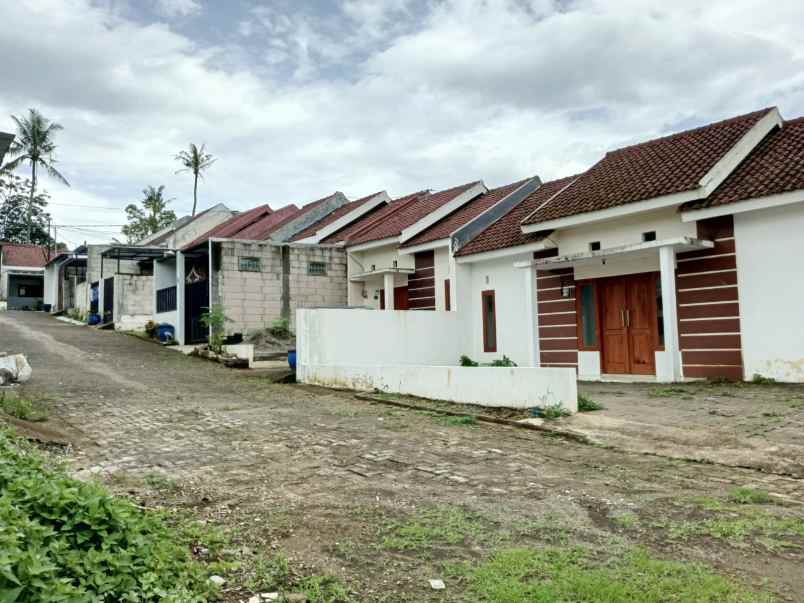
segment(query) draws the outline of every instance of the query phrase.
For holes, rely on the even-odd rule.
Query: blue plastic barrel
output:
[[[290,368],[294,371],[296,370],[296,350],[294,349],[290,349],[292,350],[288,350],[288,363]]]
[[[165,342],[169,340],[174,338],[175,330],[173,326],[169,324],[165,323],[160,323],[157,327],[157,335],[160,342]]]
[[[88,324],[92,326],[99,324],[100,324],[101,320],[100,315],[94,313],[89,315],[88,320]]]

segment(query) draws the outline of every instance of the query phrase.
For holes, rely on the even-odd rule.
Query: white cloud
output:
[[[185,36],[164,24],[143,24],[77,0],[41,0],[35,3],[0,3],[0,22],[13,25],[0,32],[0,56],[14,58],[0,63],[0,131],[12,128],[9,113],[19,114],[34,105],[66,127],[59,137],[61,167],[74,186],[68,191],[48,181],[55,202],[118,207],[139,199],[143,186],[165,184],[178,210],[190,209],[191,180],[175,173],[173,155],[190,141],[203,143],[219,158],[200,189],[202,207],[221,201],[242,209],[261,203],[302,203],[338,189],[353,197],[383,188],[395,195],[482,178],[492,186],[536,173],[547,179],[581,171],[608,149],[684,127],[778,103],[787,118],[804,114],[804,44],[795,25],[804,21],[804,3],[780,0],[768,12],[758,0],[699,3],[691,0],[661,1],[452,0],[444,3],[348,1],[334,14],[279,10],[277,2],[232,20],[232,40],[221,46]],[[111,212],[52,207],[62,223],[109,223]]]
[[[196,0],[154,0],[156,10],[162,15],[169,18],[184,17],[198,15],[202,10],[200,3]]]

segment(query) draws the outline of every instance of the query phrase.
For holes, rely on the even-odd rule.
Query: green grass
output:
[[[604,405],[596,401],[581,394],[578,394],[578,412],[589,412],[601,410],[605,409]]]
[[[739,487],[729,491],[729,500],[738,504],[769,504],[774,501],[766,491],[754,489],[746,487]]]
[[[754,592],[712,572],[703,566],[655,559],[642,550],[631,550],[617,560],[605,565],[596,564],[589,553],[582,549],[516,549],[499,551],[486,561],[476,565],[466,564],[452,568],[453,576],[465,583],[472,600],[484,603],[537,603],[560,602],[597,603],[661,603],[672,601],[711,603],[756,603],[773,601],[772,597]]]
[[[565,408],[559,403],[547,405],[541,408],[540,416],[546,420],[554,420],[572,415],[569,410]]]
[[[10,397],[3,395],[0,399],[0,408],[7,414],[21,420],[37,422],[46,420],[48,415],[46,410],[41,403],[38,403],[26,398]]]
[[[278,553],[271,557],[258,556],[249,569],[249,574],[244,583],[250,591],[268,591],[277,590],[287,584],[290,578],[290,571],[288,559],[282,553]]]
[[[142,478],[146,485],[155,490],[167,492],[174,492],[178,490],[178,484],[177,482],[158,473],[149,473]]]
[[[635,513],[631,512],[624,512],[619,514],[612,516],[612,521],[616,524],[623,528],[628,529],[636,527],[639,523],[639,518]]]
[[[304,593],[309,603],[351,603],[355,601],[350,595],[346,586],[339,580],[335,577],[328,575],[315,575],[303,579],[293,591]]]
[[[433,507],[421,509],[406,519],[386,524],[384,528],[386,535],[382,542],[383,548],[395,550],[420,550],[436,546],[464,544],[468,542],[482,539],[484,535],[484,530],[481,522],[478,517],[459,508],[453,507]]]
[[[465,426],[473,427],[479,425],[476,417],[469,415],[458,416],[442,415],[434,415],[434,418],[437,423],[450,426]]]
[[[716,539],[729,541],[734,544],[743,542],[750,538],[754,539],[769,538],[774,539],[795,537],[804,538],[804,521],[798,518],[790,517],[782,517],[764,512],[752,510],[740,513],[731,513],[725,516],[713,517],[698,521],[691,521],[671,522],[667,525],[669,537],[674,540],[687,540],[691,537],[708,537]]]

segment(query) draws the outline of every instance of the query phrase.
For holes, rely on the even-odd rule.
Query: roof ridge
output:
[[[400,203],[395,206],[393,201],[384,207],[393,207],[394,211],[389,213],[388,215],[392,214],[408,206],[415,201],[433,194],[427,189],[422,190],[399,198]],[[352,233],[351,238],[355,238],[375,225],[386,216],[376,216],[370,220],[362,227]],[[410,197],[405,201],[405,197]]]
[[[702,131],[712,127],[719,126],[732,122],[739,121],[757,115],[764,115],[777,108],[776,106],[772,106],[740,115],[720,120],[692,128],[673,133],[617,148],[606,152],[605,156],[640,147],[646,147],[663,142]]]
[[[527,215],[520,220],[520,224],[524,224],[531,217],[558,197],[562,193],[578,181],[586,172],[582,172],[578,174],[572,175],[557,179],[555,180],[561,180],[565,178],[571,179],[568,183],[555,193]],[[522,202],[523,202],[528,198],[526,197]]]

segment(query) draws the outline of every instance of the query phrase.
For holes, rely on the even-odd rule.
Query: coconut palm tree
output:
[[[54,154],[56,149],[55,138],[55,133],[63,129],[60,124],[52,122],[35,109],[31,108],[27,116],[21,117],[11,116],[17,126],[17,134],[8,152],[8,156],[12,158],[3,168],[4,171],[11,171],[26,163],[30,165],[31,169],[29,200],[27,211],[27,241],[32,242],[32,214],[37,183],[37,172],[40,167],[46,171],[50,176],[69,186],[68,180],[55,168],[56,161]]]
[[[210,167],[217,159],[205,152],[205,143],[199,147],[193,143],[191,143],[188,150],[181,151],[175,157],[184,167],[175,173],[190,172],[194,175],[194,201],[192,215],[195,216],[197,205],[197,190],[199,177],[203,179],[203,171]]]

